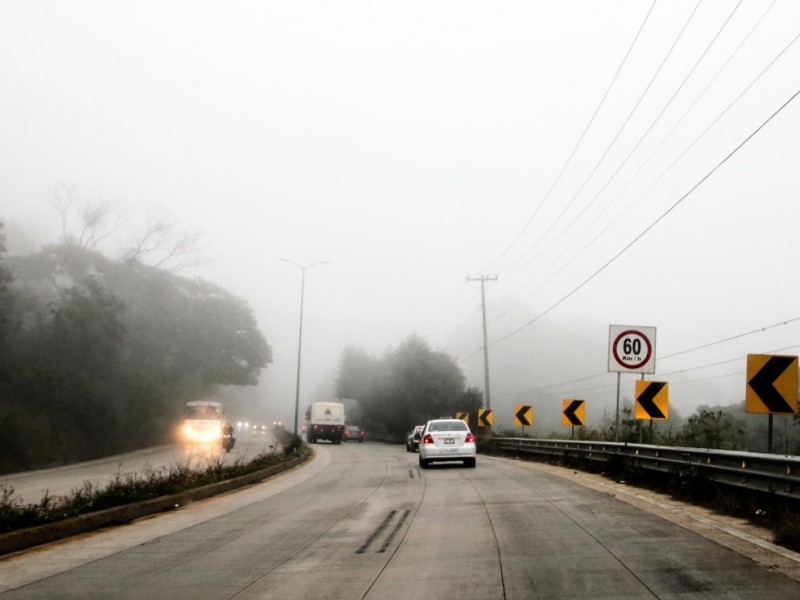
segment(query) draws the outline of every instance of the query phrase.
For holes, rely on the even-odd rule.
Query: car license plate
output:
[[[453,445],[455,442],[456,441],[452,438],[446,438],[448,439],[444,439],[444,444],[447,445]]]

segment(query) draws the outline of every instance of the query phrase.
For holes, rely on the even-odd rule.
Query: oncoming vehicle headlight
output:
[[[190,442],[201,443],[208,443],[220,441],[222,437],[222,430],[218,427],[211,427],[195,424],[188,423],[184,425],[183,431],[185,440]]]
[[[196,433],[198,441],[205,442],[211,442],[215,441],[220,440],[222,436],[220,431],[209,430],[205,430]]]

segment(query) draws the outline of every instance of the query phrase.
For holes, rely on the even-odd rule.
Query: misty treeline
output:
[[[48,246],[37,253],[21,257],[6,255],[5,238],[0,236],[0,472],[10,472],[83,460],[171,441],[184,401],[206,397],[220,385],[255,385],[260,371],[271,361],[271,351],[247,304],[216,285],[200,280],[189,279],[133,259],[112,260],[93,250],[74,244]]]
[[[482,404],[482,393],[479,389],[466,387],[466,377],[453,359],[445,353],[434,351],[418,335],[411,335],[396,348],[387,350],[382,357],[374,357],[355,347],[347,347],[342,354],[337,383],[337,398],[357,401],[362,415],[362,425],[369,431],[404,439],[404,435],[416,425],[425,423],[428,419],[454,416],[456,412],[469,412],[473,423]]]

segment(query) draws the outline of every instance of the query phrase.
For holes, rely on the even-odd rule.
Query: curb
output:
[[[313,452],[307,448],[303,455],[285,463],[238,477],[174,494],[94,512],[56,522],[0,534],[0,556],[52,542],[105,527],[124,524],[143,517],[176,509],[184,505],[257,483],[298,466],[310,458]]]

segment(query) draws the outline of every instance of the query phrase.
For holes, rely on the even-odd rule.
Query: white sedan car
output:
[[[465,422],[459,419],[435,419],[427,422],[421,436],[419,443],[419,466],[426,469],[431,462],[446,461],[462,461],[466,467],[476,467],[476,439]]]

